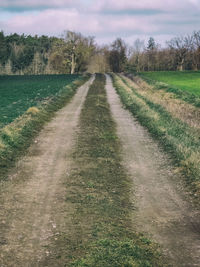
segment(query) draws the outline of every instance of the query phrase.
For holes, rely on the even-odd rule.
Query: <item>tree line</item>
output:
[[[11,68],[14,74],[17,70],[21,70],[29,66],[32,62],[34,58],[35,53],[37,52],[41,54],[44,62],[48,60],[45,57],[45,53],[49,53],[48,52],[52,46],[53,43],[56,39],[57,38],[44,36],[38,37],[37,35],[33,37],[29,35],[27,36],[23,35],[13,34],[6,36],[1,30],[0,35],[0,63],[3,67],[9,60],[11,63]]]
[[[36,36],[12,34],[7,36],[2,32],[0,32],[0,61],[1,69],[4,69],[9,62],[11,70],[13,74],[18,73],[24,73],[24,71],[32,65],[36,67],[30,69],[31,74],[37,74],[43,70],[45,73],[45,69],[48,65],[48,71],[51,73],[79,73],[87,71],[87,67],[91,58],[95,51],[95,45],[93,37],[84,37],[82,34],[69,31],[66,31],[60,38],[56,37],[40,36]],[[39,64],[43,66],[43,68],[39,68]],[[34,73],[34,70],[37,70],[37,73]]]
[[[153,37],[150,37],[146,45],[143,40],[138,39],[131,45],[126,44],[124,40],[118,37],[111,45],[107,45],[102,47],[96,47],[95,54],[91,59],[89,69],[90,71],[95,70],[98,72],[104,72],[108,71],[117,72],[131,72],[154,71],[177,71],[192,70],[196,71],[200,70],[200,31],[191,33],[191,35],[176,37],[173,38],[167,42],[164,48],[155,41]]]
[[[166,42],[166,45],[163,49],[151,36],[146,46],[145,42],[139,39],[137,39],[131,47],[127,45],[120,38],[117,42],[121,44],[117,49],[115,45],[116,41],[112,44],[111,54],[118,53],[118,56],[125,53],[126,57],[125,56],[121,56],[121,64],[123,67],[123,71],[134,71],[138,72],[147,71],[177,71],[192,70],[196,71],[200,70],[200,31],[191,33],[191,35],[176,37],[172,38],[170,41]],[[111,69],[114,71],[116,68],[116,64],[111,55],[110,56]],[[118,66],[117,72],[122,70],[119,63]]]
[[[162,71],[166,70],[173,71],[177,70],[181,71],[186,70],[200,70],[200,31],[194,32],[190,35],[180,37],[176,37],[167,42],[165,47],[163,48],[151,37],[146,45],[143,40],[137,39],[132,46],[126,44],[124,40],[118,38],[110,45],[98,46],[95,41],[95,38],[90,36],[84,36],[80,33],[65,31],[61,37],[36,36],[14,34],[6,35],[0,31],[0,71],[6,67],[8,63],[13,74],[26,73],[25,70],[29,70],[28,74],[57,73],[68,73],[99,72],[125,72],[158,71]]]

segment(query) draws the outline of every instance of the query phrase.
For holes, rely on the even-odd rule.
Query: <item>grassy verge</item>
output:
[[[176,98],[181,99],[188,103],[193,105],[196,107],[200,107],[200,96],[196,94],[189,92],[190,91],[185,91],[175,86],[170,85],[164,82],[158,81],[157,81],[142,74],[140,74],[140,77],[145,80],[148,84],[152,85],[155,89],[160,90],[165,90],[166,92],[173,93]]]
[[[160,140],[165,149],[172,154],[175,162],[177,166],[177,170],[184,174],[186,178],[187,182],[195,192],[198,197],[200,193],[200,141],[198,136],[193,134],[193,130],[185,123],[175,118],[160,105],[154,103],[138,93],[138,91],[133,88],[128,87],[117,75],[112,75],[113,79],[114,85],[118,92],[126,108],[130,110],[137,118],[143,126],[147,127],[151,134]]]
[[[67,193],[66,203],[68,207],[73,207],[73,212],[71,224],[70,233],[60,236],[56,244],[57,254],[56,256],[59,261],[60,266],[93,267],[100,267],[104,266],[108,267],[137,266],[163,266],[156,246],[143,236],[135,233],[132,230],[130,214],[133,207],[129,197],[131,185],[131,182],[127,176],[121,164],[121,159],[120,152],[121,148],[120,143],[116,135],[116,126],[112,119],[105,89],[105,76],[101,75],[97,75],[96,79],[90,88],[80,118],[80,129],[77,140],[75,151],[73,155],[74,167],[66,185]]]
[[[40,106],[34,107],[29,108],[24,114],[3,128],[0,129],[0,180],[5,179],[7,174],[8,169],[13,166],[17,159],[29,146],[34,138],[42,128],[45,122],[49,121],[54,115],[56,111],[63,107],[72,97],[75,93],[77,88],[87,81],[90,76],[85,76],[71,83],[65,87],[61,88],[60,92],[56,96],[52,98],[48,101],[44,101]]]
[[[122,80],[126,85],[134,90],[138,90],[136,91],[142,96],[143,96],[150,101],[160,105],[166,109],[172,116],[179,119],[184,123],[188,124],[192,129],[193,127],[193,135],[200,135],[200,109],[180,99],[176,98],[175,98],[173,93],[169,93],[164,90],[158,90],[148,84],[141,79],[137,78],[130,79],[123,75],[120,75],[120,76]]]

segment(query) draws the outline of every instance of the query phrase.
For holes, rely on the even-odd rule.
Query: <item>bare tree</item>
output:
[[[200,70],[200,31],[196,32],[194,32],[192,36],[192,46],[193,50],[192,57],[193,55],[192,59],[193,65],[194,70]]]
[[[173,51],[171,52],[175,52],[177,68],[177,70],[183,71],[184,70],[184,66],[186,59],[188,50],[188,46],[185,37],[176,37],[172,39],[168,43],[169,48]]]
[[[142,61],[143,63],[142,57],[143,59],[145,47],[144,40],[136,39],[134,43],[132,48],[131,49],[131,55],[129,61],[129,65],[132,65],[134,70],[135,69],[138,72],[143,70],[143,66]]]
[[[65,72],[73,74],[76,72],[83,72],[87,70],[87,67],[89,62],[95,51],[96,47],[93,37],[85,37],[79,33],[72,32],[70,31],[66,31],[63,35],[56,43],[53,50],[52,62],[57,65],[57,66],[63,74],[63,68],[65,68]]]
[[[126,56],[127,50],[127,46],[125,42],[120,38],[117,38],[113,43],[111,47],[111,49],[109,59],[110,66],[112,71],[115,72],[121,72],[125,70],[125,68],[127,61],[127,54]]]
[[[76,33],[71,31],[67,31],[66,33],[65,31],[65,36],[64,38],[66,42],[67,46],[67,51],[66,51],[70,59],[71,69],[70,73],[73,74],[74,74],[76,66],[77,54],[77,48],[80,44],[83,39],[82,35],[80,33]]]
[[[149,71],[154,71],[156,68],[156,57],[158,46],[155,41],[153,37],[150,37],[148,42],[146,52],[147,50],[147,55],[148,65],[147,67]]]

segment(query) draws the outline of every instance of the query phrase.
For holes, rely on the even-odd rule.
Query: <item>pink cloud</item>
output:
[[[158,36],[159,33],[162,37],[169,34],[173,35],[190,33],[194,30],[199,30],[200,22],[198,16],[194,17],[192,12],[198,13],[198,8],[193,8],[200,0],[168,0],[164,1],[158,0],[141,0],[139,1],[127,0],[79,0],[14,0],[0,0],[0,6],[5,6],[11,3],[23,8],[26,2],[26,7],[47,5],[50,7],[36,12],[32,11],[3,13],[0,19],[0,30],[3,30],[7,33],[16,33],[54,35],[59,36],[65,30],[70,30],[80,32],[86,35],[90,35],[97,36],[97,40],[109,40],[121,36],[130,40],[135,36]],[[145,15],[145,11],[137,13],[137,9],[159,9],[167,12],[159,14],[155,12],[150,15]],[[119,11],[130,11],[136,9],[136,15],[126,12]],[[186,10],[183,12],[183,7]],[[180,11],[179,5],[182,9]]]
[[[89,14],[82,13],[75,9],[50,9],[35,13],[25,13],[16,15],[4,22],[4,28],[6,28],[8,32],[13,32],[41,34],[51,34],[56,35],[60,34],[63,30],[71,30],[81,32],[92,35],[100,34],[117,33],[123,31],[133,31],[150,32],[155,31],[159,29],[159,27],[153,23],[153,19],[147,18],[144,16],[118,16],[110,15],[105,17],[101,15],[89,13]]]
[[[81,15],[76,9],[60,9],[52,10],[54,9],[50,9],[35,13],[26,13],[17,15],[4,22],[4,26],[7,30],[7,32],[14,32],[40,34],[46,34],[59,35],[62,31],[66,30],[70,30],[84,32],[92,33],[97,32],[101,30],[101,28],[97,20],[92,16]]]
[[[93,10],[99,11],[108,10],[119,10],[140,9],[156,9],[166,11],[177,11],[177,9],[181,10],[194,8],[194,6],[200,8],[200,0],[169,0],[165,1],[159,0],[141,0],[137,1],[125,0],[98,0],[96,1],[95,1],[93,6]]]

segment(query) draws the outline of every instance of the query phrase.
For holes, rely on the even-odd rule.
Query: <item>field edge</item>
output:
[[[62,88],[57,96],[47,102],[46,101],[42,102],[39,106],[35,107],[31,107],[21,116],[16,119],[11,123],[0,129],[0,181],[7,179],[8,170],[12,168],[19,157],[23,155],[41,130],[43,128],[44,124],[51,120],[57,111],[63,107],[69,102],[76,92],[79,87],[89,80],[90,75],[85,75],[81,77]]]

